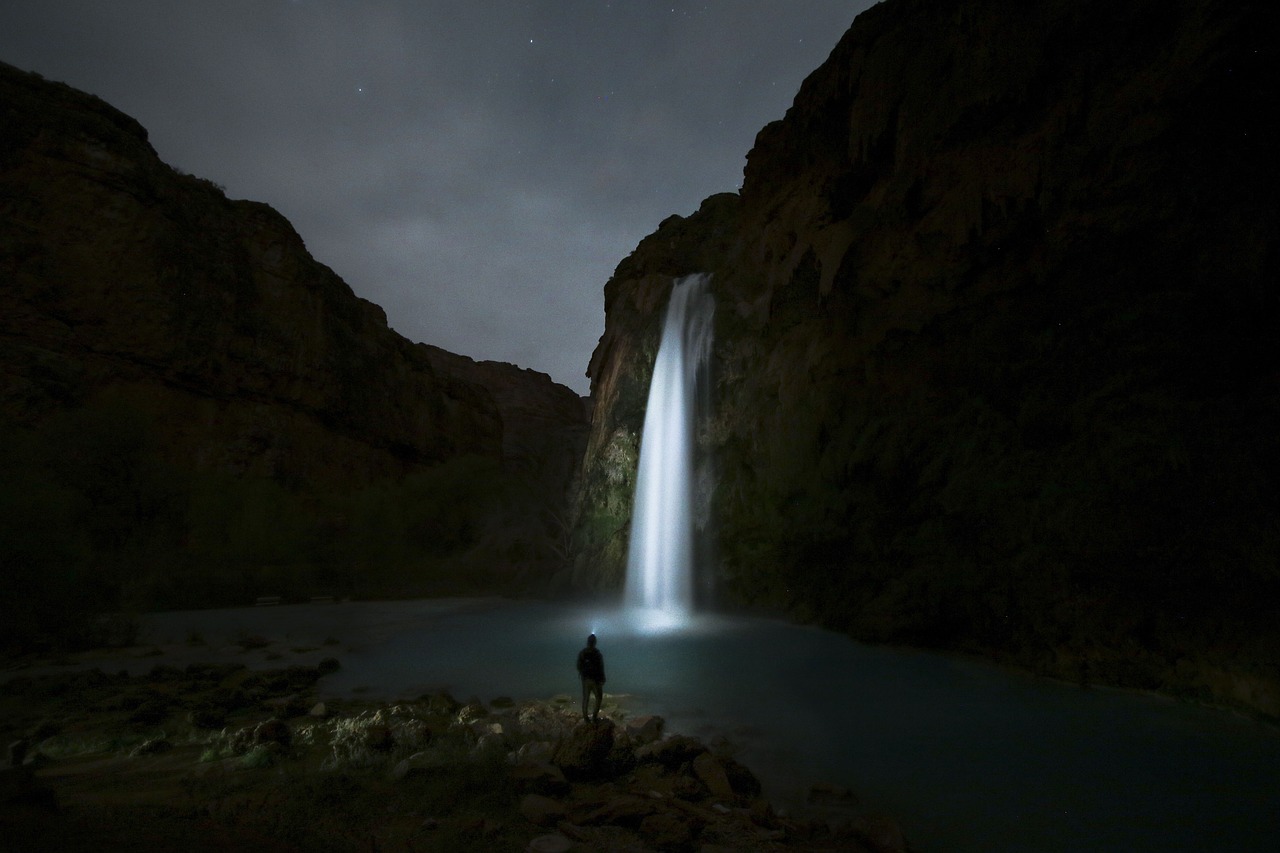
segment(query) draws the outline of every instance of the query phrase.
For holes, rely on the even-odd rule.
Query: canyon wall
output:
[[[0,64],[0,415],[3,419],[3,539],[19,592],[38,594],[48,576],[87,578],[107,597],[132,591],[150,603],[228,603],[256,593],[359,592],[374,574],[380,591],[412,590],[431,565],[485,548],[489,579],[501,586],[504,572],[544,575],[563,555],[563,522],[557,520],[585,438],[586,412],[581,398],[534,371],[457,356],[404,338],[389,329],[383,309],[358,297],[334,272],[313,258],[289,222],[264,203],[229,200],[219,187],[161,163],[138,122],[91,96]]]
[[[674,277],[710,272],[717,301],[715,415],[699,435],[721,474],[713,496],[719,557],[706,580],[721,602],[779,610],[872,640],[973,651],[1067,678],[1163,689],[1280,715],[1280,525],[1280,337],[1276,133],[1265,114],[1270,78],[1260,3],[888,0],[860,15],[824,64],[805,81],[785,117],[759,132],[738,194],[713,195],[692,216],[668,218],[623,261],[605,287],[606,328],[590,364],[594,413],[579,495],[572,583],[588,589],[617,590],[623,576],[638,443],[661,316]]]

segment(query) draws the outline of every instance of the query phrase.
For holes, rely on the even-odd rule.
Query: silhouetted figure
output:
[[[581,678],[583,694],[582,707],[584,721],[591,720],[597,722],[602,701],[602,688],[606,679],[602,653],[596,648],[597,638],[591,633],[587,639],[587,646],[580,651],[577,657],[577,670]],[[588,715],[589,698],[593,693],[596,698],[594,715]]]

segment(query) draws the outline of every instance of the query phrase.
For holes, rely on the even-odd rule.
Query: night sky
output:
[[[167,0],[6,0],[0,6],[0,60],[98,95],[143,123],[163,161],[224,186],[229,196],[267,202],[291,220],[316,258],[336,270],[356,293],[385,307],[391,326],[405,336],[470,356],[519,363],[586,394],[585,368],[604,324],[602,287],[617,264],[669,214],[688,215],[710,194],[738,189],[746,156],[760,127],[784,114],[804,77],[819,66],[868,0],[723,0],[709,3],[583,0],[348,0],[226,0],[178,3]]]

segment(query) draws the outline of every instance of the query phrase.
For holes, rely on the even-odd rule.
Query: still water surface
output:
[[[1235,715],[1129,692],[1082,689],[955,657],[861,645],[838,634],[761,618],[701,616],[679,631],[639,632],[613,613],[576,606],[476,598],[409,602],[354,603],[154,614],[145,621],[148,642],[177,642],[197,631],[212,648],[242,633],[257,633],[303,647],[331,640],[324,653],[338,655],[344,667],[319,685],[326,696],[406,698],[445,688],[459,698],[524,698],[579,693],[573,661],[589,630],[598,633],[609,676],[606,688],[632,713],[661,713],[672,730],[708,739],[723,737],[740,749],[736,756],[762,776],[769,798],[780,805],[797,804],[810,783],[822,781],[848,786],[868,807],[897,817],[921,853],[1100,851],[1280,851],[1280,730]]]

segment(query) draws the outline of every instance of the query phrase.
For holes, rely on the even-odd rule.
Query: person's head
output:
[[[587,641],[587,645],[590,647],[595,647],[597,643],[596,635],[593,633],[588,636]]]

